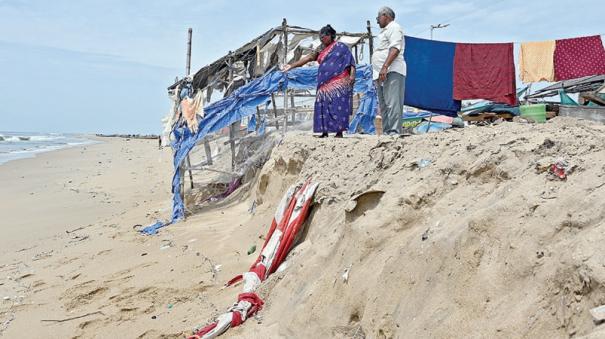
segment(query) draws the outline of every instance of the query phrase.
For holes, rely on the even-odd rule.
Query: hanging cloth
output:
[[[519,59],[520,78],[525,83],[544,81],[554,82],[555,78],[554,63],[555,41],[530,42],[521,44]]]
[[[460,100],[469,99],[485,99],[495,102],[513,105],[517,105],[515,81],[515,72],[513,52],[513,43],[478,44],[462,43],[457,43],[454,60],[454,99]]]
[[[454,43],[429,40],[405,36],[405,43],[406,48],[404,56],[407,66],[407,75],[405,81],[405,105],[422,109],[437,113],[455,117],[461,106],[460,100],[453,100],[453,67],[456,44]]]
[[[600,36],[594,36],[557,40],[554,56],[555,78],[558,81],[578,78],[586,76],[605,74],[605,50]]]

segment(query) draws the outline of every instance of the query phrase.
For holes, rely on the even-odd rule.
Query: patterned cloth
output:
[[[520,77],[524,83],[529,83],[543,81],[553,82],[555,78],[554,63],[555,41],[542,41],[540,42],[534,42],[522,43],[519,55]]]
[[[333,133],[342,132],[348,129],[349,117],[352,112],[351,102],[353,89],[349,81],[350,67],[355,65],[354,57],[347,46],[340,42],[334,42],[319,53],[317,60],[319,64],[317,93],[314,110],[314,133]]]
[[[484,99],[503,104],[516,105],[515,69],[512,43],[497,43],[483,44],[457,43],[454,60],[454,85],[453,96],[455,100],[476,99]]]
[[[605,50],[600,36],[594,36],[557,40],[554,55],[555,79],[559,81],[583,77],[585,76],[605,74]]]

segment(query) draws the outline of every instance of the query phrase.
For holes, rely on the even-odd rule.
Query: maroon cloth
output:
[[[605,74],[605,50],[600,36],[594,36],[557,40],[554,55],[555,80],[560,81],[588,76]]]
[[[457,43],[454,60],[454,85],[453,96],[455,100],[474,99],[485,99],[490,101],[512,105],[517,105],[516,93],[515,70],[512,43],[474,44],[467,43]]]

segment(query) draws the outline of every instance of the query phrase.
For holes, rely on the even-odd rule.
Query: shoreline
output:
[[[50,144],[22,150],[15,150],[4,153],[0,153],[0,166],[4,165],[11,162],[19,160],[35,158],[42,154],[46,153],[59,151],[76,147],[80,147],[92,145],[103,142],[99,137],[89,134],[63,134],[66,136],[81,139],[83,140],[80,142],[69,142],[57,144]],[[28,140],[22,141],[27,143]],[[26,147],[30,145],[22,145]]]

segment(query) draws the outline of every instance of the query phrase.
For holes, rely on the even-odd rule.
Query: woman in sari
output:
[[[316,99],[314,109],[314,133],[321,133],[320,137],[327,137],[329,133],[336,133],[335,137],[341,138],[344,131],[348,129],[349,117],[352,111],[351,102],[355,77],[355,63],[354,58],[348,47],[343,43],[335,41],[336,31],[329,24],[321,29],[319,35],[321,43],[318,49],[298,61],[284,66],[282,70],[286,72],[291,69],[302,66],[314,60],[319,63]]]

